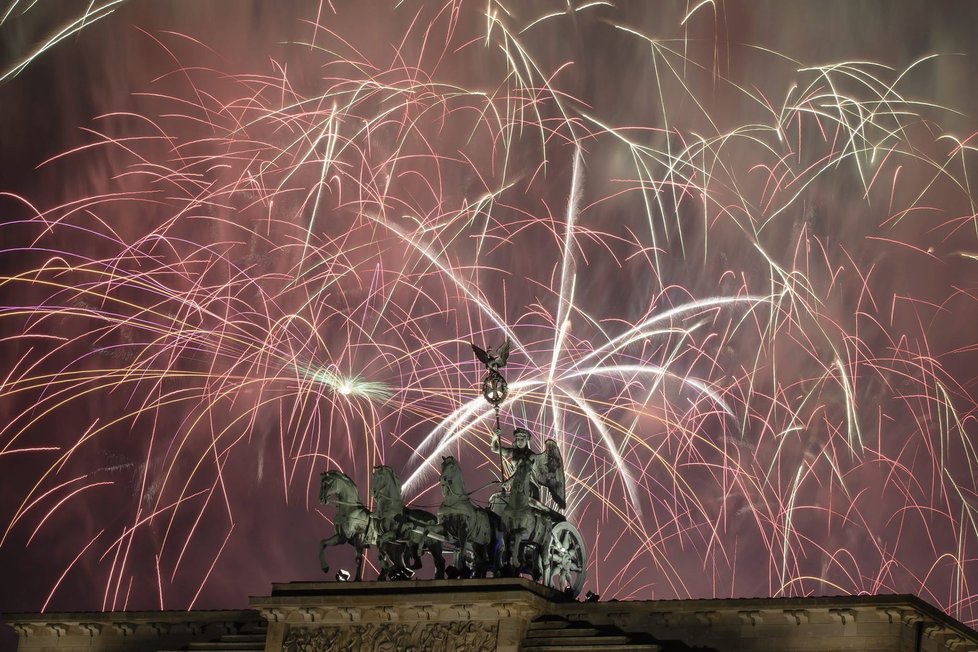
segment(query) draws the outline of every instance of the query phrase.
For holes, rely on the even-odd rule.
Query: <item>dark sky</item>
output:
[[[612,2],[569,11],[565,2],[489,2],[468,3],[148,1],[96,2],[84,28],[45,49],[49,37],[83,16],[91,2],[6,2],[0,33],[0,75],[27,64],[0,83],[0,544],[0,611],[240,606],[278,581],[320,578],[316,552],[333,512],[316,504],[318,472],[342,467],[365,488],[371,465],[388,463],[402,475],[414,503],[434,511],[439,503],[434,462],[449,451],[461,460],[470,490],[492,481],[495,463],[488,451],[489,420],[479,412],[445,425],[452,411],[476,404],[479,373],[467,343],[515,339],[504,431],[518,422],[559,441],[567,467],[570,510],[590,549],[587,587],[611,599],[912,592],[974,626],[978,508],[975,447],[978,224],[973,195],[976,8],[963,2]],[[349,551],[336,551],[336,567],[350,564]]]

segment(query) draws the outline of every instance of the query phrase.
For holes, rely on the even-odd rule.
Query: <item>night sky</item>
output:
[[[440,2],[4,1],[0,48],[0,611],[238,607],[279,581],[320,579],[317,542],[332,531],[333,509],[317,504],[319,472],[339,467],[366,489],[371,467],[387,463],[400,474],[412,503],[435,512],[440,456],[459,457],[475,499],[485,501],[498,468],[488,444],[493,419],[478,397],[479,367],[468,345],[514,340],[503,431],[519,424],[559,442],[568,474],[569,511],[591,549],[586,588],[616,599],[913,592],[974,627],[978,574],[978,423],[978,214],[973,193],[978,8],[961,2]],[[333,567],[351,567],[349,550],[331,551]],[[42,47],[69,24],[73,33]]]

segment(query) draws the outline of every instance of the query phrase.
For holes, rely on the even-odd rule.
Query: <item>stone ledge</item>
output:
[[[367,596],[375,594],[386,595],[404,593],[415,595],[431,593],[435,594],[448,593],[477,593],[481,594],[514,591],[526,592],[553,601],[573,601],[557,591],[526,578],[514,578],[461,579],[449,580],[411,580],[380,582],[374,581],[352,582],[334,582],[304,581],[273,584],[271,596],[251,597],[252,604],[257,600],[265,601],[276,598],[318,596],[329,598],[346,595]]]

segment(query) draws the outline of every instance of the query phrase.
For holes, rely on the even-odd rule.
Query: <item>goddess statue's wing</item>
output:
[[[477,357],[484,365],[489,366],[492,361],[489,356],[487,352],[476,344],[472,343],[471,346],[474,352]]]
[[[547,487],[556,505],[561,509],[566,508],[565,485],[565,478],[561,454],[554,439],[547,439],[545,450],[536,456],[534,462],[534,478],[539,484]]]
[[[497,368],[505,366],[511,347],[511,340],[507,337],[506,341],[501,345],[495,355],[496,358]]]

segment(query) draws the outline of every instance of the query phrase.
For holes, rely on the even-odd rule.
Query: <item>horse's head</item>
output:
[[[454,494],[465,494],[464,490],[461,471],[458,463],[453,456],[443,456],[441,465],[440,482],[443,491],[443,495]]]
[[[383,465],[374,467],[371,482],[371,494],[375,500],[396,500],[400,501],[401,495],[401,484],[396,474],[391,467]]]
[[[458,462],[452,455],[442,457],[441,472],[441,477],[457,472],[458,468]]]
[[[349,489],[355,489],[353,482],[347,475],[337,470],[329,470],[321,473],[321,481],[319,499],[321,503],[326,504],[334,497],[340,498],[340,493],[349,493]],[[343,497],[343,500],[349,500],[349,497]]]

